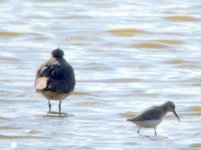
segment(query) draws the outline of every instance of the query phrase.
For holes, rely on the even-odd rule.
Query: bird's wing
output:
[[[160,108],[156,107],[151,107],[151,108],[143,112],[135,117],[135,118],[129,120],[132,121],[139,121],[152,120],[156,120],[160,119],[163,114],[162,115],[162,111],[160,111]]]
[[[37,74],[38,79],[40,77],[45,77],[57,79],[59,80],[59,79],[61,80],[65,78],[65,73],[66,73],[65,69],[58,64],[47,64],[49,63],[45,64],[41,65],[42,66],[38,69]]]
[[[73,90],[75,85],[75,81],[74,72],[73,68],[69,65],[65,66],[63,66],[59,64],[51,64],[45,63],[47,64],[42,65],[37,72],[35,84],[36,91],[40,86],[41,91],[42,90],[44,90],[56,92],[69,92]]]

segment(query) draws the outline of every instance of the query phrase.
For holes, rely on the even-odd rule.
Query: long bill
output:
[[[174,112],[173,112],[175,116],[176,116],[180,123],[180,121],[179,116],[177,114],[175,110]]]

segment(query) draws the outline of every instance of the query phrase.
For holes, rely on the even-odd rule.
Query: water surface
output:
[[[1,66],[0,83],[0,149],[8,149],[25,150],[29,149],[58,150],[68,149],[77,150],[99,150],[168,149],[186,150],[191,149],[200,149],[201,130],[201,58],[200,42],[201,12],[201,4],[196,0],[189,1],[185,0],[181,2],[175,0],[171,1],[151,1],[146,0],[134,1],[129,0],[119,1],[109,0],[105,1],[81,1],[63,0],[59,1],[49,0],[30,0],[17,2],[6,0],[1,0],[0,5],[0,62]],[[35,73],[39,65],[50,57],[51,50],[58,47],[62,48],[65,52],[65,58],[74,67],[77,81],[75,92],[63,102],[62,111],[68,113],[69,117],[47,117],[48,106],[46,100],[35,92],[33,88]],[[134,116],[139,112],[152,105],[159,105],[168,100],[175,101],[177,112],[181,119],[180,124],[171,112],[157,128],[158,136],[154,136],[154,129],[142,129],[141,135],[137,134],[137,127],[125,120]],[[53,110],[57,111],[58,102],[52,102]]]

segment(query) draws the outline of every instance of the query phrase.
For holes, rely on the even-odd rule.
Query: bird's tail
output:
[[[136,120],[136,118],[130,118],[132,119],[127,119],[127,121],[131,122],[135,122]]]

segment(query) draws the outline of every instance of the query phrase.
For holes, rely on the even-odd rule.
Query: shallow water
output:
[[[120,150],[125,149],[129,150],[138,149],[175,149],[179,150],[196,149],[201,149],[201,105],[201,52],[200,48],[201,4],[196,0],[189,1],[185,0],[181,2],[175,0],[171,1],[151,1],[146,0],[134,1],[129,0],[119,1],[110,0],[104,1],[79,1],[63,0],[59,1],[49,0],[39,1],[41,0],[17,2],[6,0],[1,0],[0,21],[1,26],[0,35],[0,61],[1,65],[0,84],[0,149],[15,149],[19,150],[36,149],[50,150],[55,149],[60,150],[64,149],[81,150]],[[51,50],[58,47],[62,48],[65,52],[65,58],[74,66],[77,81],[75,92],[62,103],[62,111],[68,113],[68,117],[52,117],[46,115],[48,108],[47,101],[34,91],[33,84],[36,70],[40,64],[49,58]],[[141,135],[137,135],[137,126],[125,121],[149,106],[161,104],[168,100],[174,101],[177,106],[176,110],[181,120],[180,124],[171,112],[157,128],[158,136],[154,136],[154,129],[142,129]],[[57,111],[58,102],[53,102],[53,110]]]

